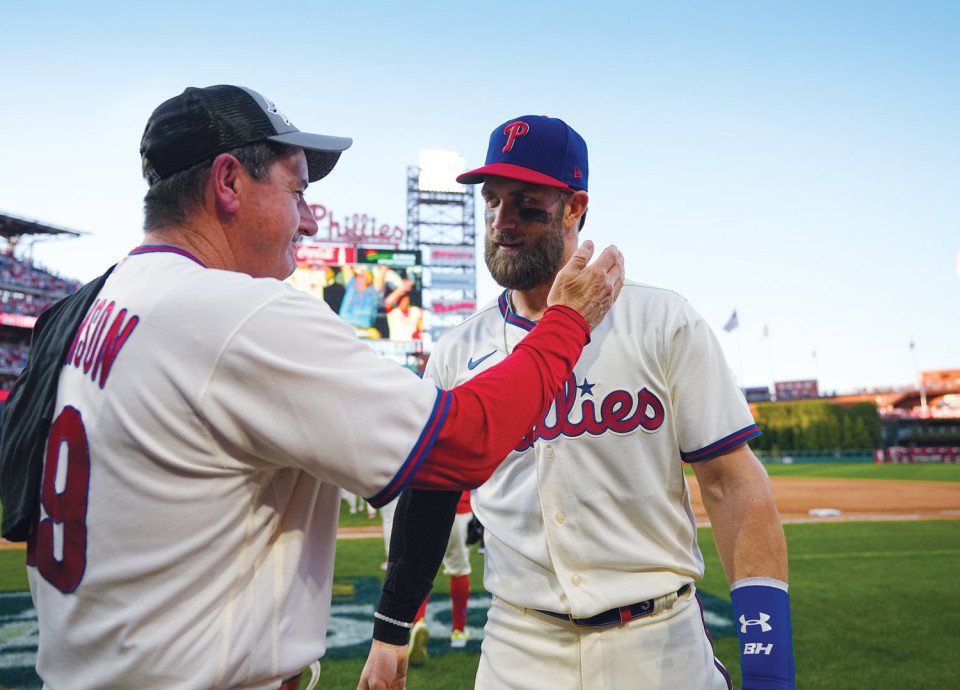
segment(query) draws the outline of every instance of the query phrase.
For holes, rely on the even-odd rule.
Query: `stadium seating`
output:
[[[78,281],[59,277],[28,261],[18,258],[7,252],[0,252],[0,315],[35,317],[59,299],[77,290],[82,284]],[[10,325],[0,325],[0,390],[7,390],[13,385],[26,363],[31,333],[29,328]]]

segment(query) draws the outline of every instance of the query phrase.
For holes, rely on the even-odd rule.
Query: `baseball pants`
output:
[[[394,514],[395,512],[398,499],[394,500],[380,507],[380,513],[382,521],[385,551],[389,557],[389,547],[392,536]]]
[[[472,517],[472,513],[456,514],[443,561],[443,570],[444,574],[452,577],[468,575],[471,573],[470,555],[469,548],[466,542],[468,525]]]
[[[494,597],[489,611],[475,685],[476,690],[708,690],[730,690],[727,672],[713,656],[713,645],[707,634],[700,607],[692,588],[666,609],[620,624],[597,628],[576,627],[572,623],[516,606]]]

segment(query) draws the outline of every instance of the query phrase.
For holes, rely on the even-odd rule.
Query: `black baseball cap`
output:
[[[164,102],[154,110],[145,128],[140,147],[143,175],[149,185],[213,158],[221,153],[252,143],[267,140],[302,148],[307,158],[309,183],[319,180],[331,172],[343,151],[352,145],[352,138],[305,133],[298,130],[273,103],[251,89],[229,85],[217,85],[203,88],[189,87],[181,94]]]

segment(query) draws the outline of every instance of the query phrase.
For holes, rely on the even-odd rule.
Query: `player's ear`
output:
[[[570,197],[565,205],[564,224],[566,228],[579,227],[581,218],[587,209],[589,198],[587,192],[583,191],[575,191]]]
[[[217,208],[230,213],[234,213],[239,209],[240,201],[240,182],[241,174],[245,169],[236,157],[228,153],[224,153],[217,156],[212,163],[210,175],[208,183],[213,195]]]

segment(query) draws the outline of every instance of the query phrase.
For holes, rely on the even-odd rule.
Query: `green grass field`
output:
[[[960,464],[921,464],[886,464],[878,465],[870,463],[825,463],[791,464],[769,463],[763,465],[770,477],[805,477],[848,479],[871,479],[912,481],[960,482]],[[693,475],[692,470],[688,464],[684,469],[686,474]]]
[[[960,521],[866,522],[823,524],[793,524],[785,526],[791,561],[791,579],[798,688],[813,690],[943,690],[960,687],[955,665],[949,659],[948,649],[956,642],[960,623]],[[480,655],[458,652],[430,658],[426,667],[411,670],[408,686],[411,690],[469,690]],[[380,556],[378,540],[351,540],[338,543],[337,573],[369,574]],[[323,662],[322,688],[354,689],[364,660],[330,660]],[[717,596],[726,597],[727,588],[709,529],[700,529],[700,538],[708,573],[698,587]],[[739,684],[736,639],[718,639],[715,652]],[[439,577],[434,591],[446,592],[446,578]]]
[[[950,658],[950,650],[960,638],[960,521],[880,521],[815,524],[789,524],[785,526],[790,553],[797,687],[806,690],[942,690],[960,687],[960,676]],[[960,465],[887,465],[853,464],[849,465],[767,465],[770,476],[808,476],[943,481],[960,482]],[[432,657],[424,668],[410,670],[409,690],[469,690],[480,655],[460,650]],[[363,576],[381,578],[383,544],[381,538],[342,540],[337,545],[336,579],[341,584]],[[320,689],[354,690],[364,659],[323,660]],[[727,589],[709,529],[699,530],[708,573],[698,587],[705,592],[728,600]],[[26,590],[22,551],[0,551],[0,591]],[[739,683],[736,640],[730,637],[718,639],[716,653]],[[473,589],[481,590],[482,556],[474,552]],[[377,524],[364,514],[343,517],[344,524]],[[447,577],[438,577],[434,592],[447,593]],[[5,682],[0,658],[0,687]]]
[[[817,463],[789,465],[771,463],[764,465],[770,477],[803,477],[894,480],[909,481],[960,482],[960,464],[924,463],[906,464],[884,464],[878,465],[867,463]]]

